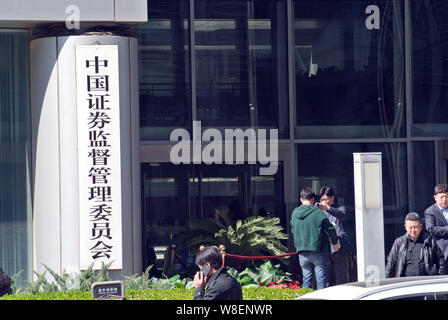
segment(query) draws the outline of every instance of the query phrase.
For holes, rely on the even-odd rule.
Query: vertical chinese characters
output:
[[[86,102],[85,107],[88,108],[87,117],[85,120],[88,128],[87,155],[90,167],[88,172],[80,173],[88,175],[88,188],[87,193],[89,208],[89,220],[91,233],[89,240],[89,249],[91,256],[94,260],[102,258],[110,259],[114,245],[110,242],[113,238],[111,230],[113,226],[111,223],[111,218],[113,214],[113,187],[110,182],[113,174],[112,169],[108,160],[112,155],[113,146],[110,138],[112,134],[112,117],[110,113],[113,107],[110,103],[109,96],[110,98],[109,85],[110,80],[109,67],[109,61],[94,55],[93,59],[89,59],[85,60],[87,88]]]

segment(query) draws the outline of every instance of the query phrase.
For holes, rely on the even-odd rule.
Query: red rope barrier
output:
[[[237,259],[248,260],[254,260],[271,259],[280,258],[297,254],[297,252],[292,252],[294,253],[289,253],[281,255],[269,256],[245,256],[237,255],[226,253],[225,256],[228,257]]]

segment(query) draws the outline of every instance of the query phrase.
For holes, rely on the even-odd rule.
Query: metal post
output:
[[[354,165],[355,216],[356,224],[356,237],[357,257],[358,281],[372,281],[374,285],[378,279],[385,277],[384,227],[383,208],[382,181],[382,170],[381,153],[353,153]]]

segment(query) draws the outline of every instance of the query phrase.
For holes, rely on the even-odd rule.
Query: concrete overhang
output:
[[[37,27],[41,25],[64,23],[72,16],[74,12],[79,12],[79,19],[81,27],[101,24],[102,25],[135,25],[143,23],[147,21],[147,0],[0,0],[0,28],[30,28]]]

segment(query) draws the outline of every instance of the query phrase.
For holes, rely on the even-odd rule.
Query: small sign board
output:
[[[96,282],[92,285],[91,289],[92,297],[96,300],[103,300],[113,298],[117,300],[122,300],[125,294],[124,285],[122,281],[107,281],[105,282]]]

